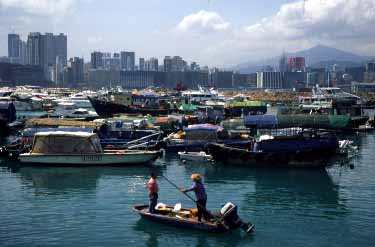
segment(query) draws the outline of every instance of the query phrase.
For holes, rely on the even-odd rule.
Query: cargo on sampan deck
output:
[[[149,213],[149,205],[137,205],[133,206],[133,210],[140,215],[144,219],[164,224],[175,227],[199,230],[204,232],[221,233],[229,232],[236,229],[240,228],[247,233],[253,232],[255,227],[252,223],[243,221],[237,214],[237,206],[230,202],[227,202],[217,215],[212,214],[212,219],[206,220],[200,222],[194,214],[197,209],[192,209],[180,208],[176,210],[176,206],[172,207],[166,205],[162,208],[157,208],[156,213]]]

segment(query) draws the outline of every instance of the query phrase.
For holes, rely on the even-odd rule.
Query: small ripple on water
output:
[[[373,235],[375,223],[373,208],[375,204],[375,171],[372,161],[375,157],[371,147],[375,145],[375,136],[364,136],[360,147],[361,151],[358,158],[354,159],[355,169],[331,167],[328,175],[323,172],[250,169],[216,166],[182,164],[177,160],[164,159],[158,162],[162,165],[159,171],[183,188],[191,185],[190,176],[191,172],[200,172],[204,176],[208,197],[208,208],[217,210],[224,202],[231,201],[239,205],[239,216],[256,224],[256,233],[249,238],[244,238],[238,233],[221,236],[177,229],[142,220],[130,210],[132,205],[148,202],[146,184],[149,174],[149,168],[34,169],[30,168],[12,172],[5,168],[0,169],[0,197],[5,199],[0,201],[0,243],[5,246],[99,246],[103,247],[127,245],[138,246],[250,246],[325,246],[372,246],[375,241]],[[159,181],[161,202],[172,204],[180,202],[186,207],[195,205],[160,177]]]

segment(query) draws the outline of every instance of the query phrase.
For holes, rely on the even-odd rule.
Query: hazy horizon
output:
[[[156,0],[122,1],[110,0],[106,1],[92,0],[0,0],[0,56],[7,56],[7,34],[11,32],[19,33],[24,41],[29,32],[43,32],[65,33],[68,37],[68,56],[84,57],[87,62],[91,52],[95,50],[106,52],[135,51],[137,57],[156,57],[160,59],[167,55],[179,55],[189,62],[195,61],[202,65],[225,67],[255,60],[276,56],[284,51],[293,52],[320,44],[330,46],[360,55],[374,55],[375,21],[375,0],[309,0],[305,1],[271,0],[258,1],[254,0],[192,0],[188,1]]]

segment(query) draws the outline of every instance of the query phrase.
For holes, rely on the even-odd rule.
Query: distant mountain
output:
[[[357,67],[362,65],[364,64],[360,62],[344,61],[340,61],[332,60],[330,61],[321,61],[317,63],[313,64],[310,64],[309,67],[316,68],[332,68],[335,64],[342,68],[345,67],[345,68],[350,67]]]
[[[341,66],[357,66],[365,61],[370,59],[372,57],[364,57],[351,53],[347,52],[331,47],[321,45],[317,45],[309,49],[293,53],[287,53],[286,56],[289,57],[293,57],[298,56],[305,57],[306,65],[315,67],[320,64],[329,66],[331,64],[337,64]],[[274,67],[278,68],[279,57],[272,58],[258,61],[249,62],[237,65],[232,68],[233,70],[238,71],[242,73],[252,73],[258,71],[265,65],[270,65]]]

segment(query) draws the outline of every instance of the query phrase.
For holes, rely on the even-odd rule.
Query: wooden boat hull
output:
[[[125,151],[123,154],[120,150],[116,153],[90,154],[32,154],[30,153],[20,154],[19,159],[22,164],[35,165],[44,165],[67,166],[120,166],[129,165],[144,164],[155,160],[159,157],[160,153],[157,151]]]
[[[96,98],[92,98],[88,97],[93,107],[99,116],[103,117],[107,117],[122,113],[137,114],[147,115],[148,114],[153,115],[151,116],[167,115],[170,111],[169,109],[147,108],[143,108],[131,106],[128,106],[111,102],[107,102]]]
[[[160,223],[167,225],[176,227],[181,228],[193,229],[203,231],[215,233],[223,233],[228,231],[223,225],[215,223],[201,222],[194,220],[182,218],[171,217],[166,215],[160,214],[152,214],[148,212],[148,205],[137,205],[133,207],[133,211],[137,212],[144,219]],[[182,210],[188,210],[187,208]]]
[[[312,168],[328,166],[330,157],[331,159],[336,153],[336,149],[320,149],[299,151],[277,152],[255,152],[244,149],[234,148],[219,144],[210,144],[209,149],[211,155],[213,156],[214,160],[222,162],[226,164],[253,167],[280,167],[303,168]]]
[[[167,139],[165,146],[165,150],[168,152],[177,152],[181,151],[194,152],[198,152],[204,150],[205,150],[206,152],[209,141],[205,140],[183,140],[173,141],[175,140],[169,141]],[[221,143],[228,144],[232,146],[241,147],[247,147],[250,141],[248,140],[217,140],[217,143]]]

